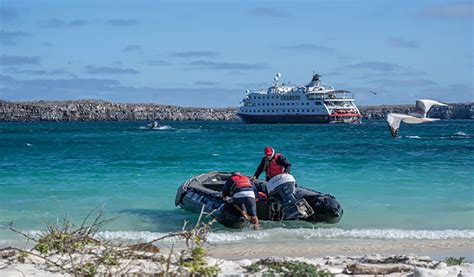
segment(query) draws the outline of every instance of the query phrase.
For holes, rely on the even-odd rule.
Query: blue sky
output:
[[[185,106],[222,107],[238,106],[247,89],[268,87],[277,71],[282,73],[284,82],[306,84],[314,72],[323,75],[323,81],[336,87],[353,91],[358,105],[387,104],[409,104],[420,98],[430,98],[445,102],[474,101],[473,65],[474,17],[474,2],[470,1],[258,1],[20,1],[0,1],[0,100],[26,100],[99,99],[120,102],[145,102]],[[377,95],[370,94],[370,90],[376,91]]]

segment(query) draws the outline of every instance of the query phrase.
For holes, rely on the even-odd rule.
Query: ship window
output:
[[[313,109],[310,111],[314,112],[316,110]]]
[[[280,97],[276,96],[277,99]]]
[[[293,105],[294,105],[294,103],[290,103]]]

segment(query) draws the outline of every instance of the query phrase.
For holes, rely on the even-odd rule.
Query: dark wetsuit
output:
[[[291,164],[286,158],[286,157],[280,154],[280,156],[276,159],[276,163],[280,165],[285,168],[284,172],[291,173]],[[263,157],[254,175],[257,179],[260,175],[265,169],[265,164],[268,163],[267,158],[265,157]],[[270,178],[269,179],[267,175],[266,177],[266,181],[268,181]]]

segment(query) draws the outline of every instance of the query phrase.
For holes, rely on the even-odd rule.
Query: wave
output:
[[[158,130],[168,130],[175,129],[173,127],[166,125],[158,127]]]
[[[294,229],[274,228],[276,229],[262,230],[257,231],[249,230],[242,232],[233,232],[225,231],[211,232],[208,237],[209,242],[214,243],[244,242],[261,241],[301,240],[326,239],[421,239],[432,240],[455,239],[474,239],[474,230],[467,229],[463,230],[455,230],[451,229],[443,230],[413,230],[391,229],[354,229],[346,230],[339,228],[324,228],[310,229],[308,228]],[[147,242],[166,235],[169,233],[164,233],[144,231],[104,231],[97,234],[102,238],[112,240]],[[180,239],[172,238],[163,239],[164,242],[176,242]]]
[[[464,136],[468,136],[466,133],[459,131],[455,133],[455,135]]]
[[[406,138],[415,139],[421,139],[421,137],[414,135],[416,136],[405,136]]]

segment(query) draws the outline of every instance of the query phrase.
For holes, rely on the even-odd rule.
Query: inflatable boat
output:
[[[287,183],[278,186],[269,193],[268,189],[272,184],[273,179],[268,182],[261,180],[253,180],[258,192],[257,203],[257,215],[260,220],[282,221],[283,220],[301,220],[316,223],[336,223],[340,221],[343,214],[343,210],[341,206],[334,196],[315,191],[298,186],[286,186]],[[231,176],[231,172],[211,172],[192,177],[178,188],[174,204],[186,210],[199,213],[204,205],[204,211],[211,214],[218,222],[227,227],[232,228],[241,228],[246,225],[246,221],[240,212],[227,199],[222,196],[222,192],[224,184]]]

